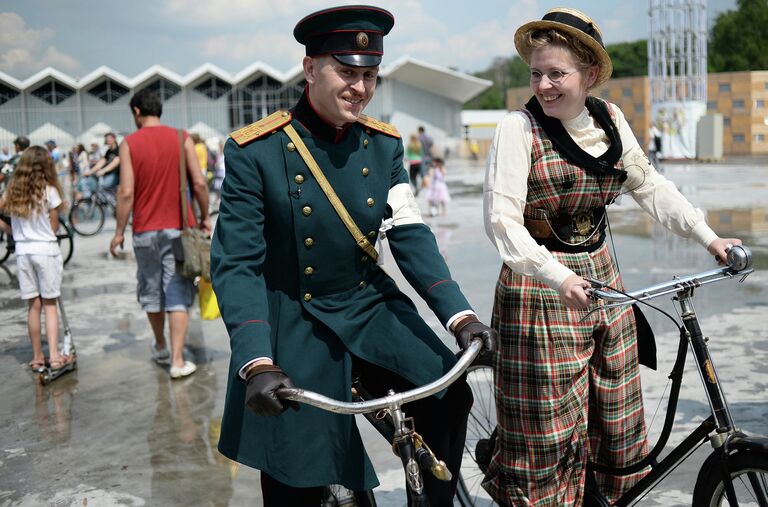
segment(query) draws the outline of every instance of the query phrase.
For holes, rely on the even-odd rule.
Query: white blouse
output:
[[[573,271],[557,261],[545,247],[537,244],[523,225],[523,211],[526,203],[528,178],[531,167],[531,155],[533,138],[531,124],[524,112],[514,111],[507,114],[498,125],[488,156],[488,165],[484,183],[483,202],[486,233],[501,255],[503,262],[515,272],[538,279],[556,290]],[[633,134],[621,110],[613,104],[609,104],[616,116],[615,121],[619,131],[623,147],[622,159],[628,176],[624,186],[638,204],[656,220],[671,231],[685,238],[693,238],[705,247],[718,237],[705,221],[704,213],[695,207],[679,192],[674,184],[658,173],[648,160]],[[598,157],[608,149],[608,137],[585,107],[576,118],[562,123],[566,130],[579,147],[594,157]]]

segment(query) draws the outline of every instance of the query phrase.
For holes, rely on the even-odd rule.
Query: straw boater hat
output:
[[[534,31],[554,29],[576,38],[590,49],[597,59],[599,71],[594,87],[598,86],[609,79],[613,69],[611,60],[604,47],[601,31],[594,21],[585,14],[577,10],[569,8],[556,8],[547,12],[541,20],[529,22],[521,26],[516,32],[514,38],[515,45],[519,55],[526,63],[530,64],[530,58],[532,49],[527,42],[527,34]]]

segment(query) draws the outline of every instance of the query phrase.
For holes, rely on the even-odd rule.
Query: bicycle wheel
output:
[[[59,228],[56,233],[57,241],[59,244],[63,260],[63,264],[66,265],[73,255],[73,234],[69,227],[64,222],[60,221],[59,224]]]
[[[494,448],[496,437],[496,409],[493,390],[494,382],[492,356],[482,353],[467,370],[467,381],[472,391],[474,400],[468,420],[465,448],[456,496],[463,507],[482,506],[496,505],[481,485]]]
[[[11,254],[11,247],[9,246],[8,239],[9,237],[4,232],[0,231],[0,264],[4,262]]]
[[[69,223],[75,232],[83,236],[91,236],[96,234],[101,231],[105,220],[105,214],[103,206],[91,198],[78,200],[74,203],[69,214]]]
[[[740,451],[728,457],[728,464],[739,507],[764,507],[768,505],[768,453],[757,451]],[[704,507],[720,507],[729,505],[724,488],[722,464],[713,453],[705,462],[700,472],[694,489],[692,505]]]

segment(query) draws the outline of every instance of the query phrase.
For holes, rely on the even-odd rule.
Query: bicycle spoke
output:
[[[744,479],[740,475],[739,479],[744,485],[747,490],[754,501],[758,503],[759,507],[768,507],[768,484],[765,475],[754,472],[748,472],[747,475],[751,488],[744,483]]]

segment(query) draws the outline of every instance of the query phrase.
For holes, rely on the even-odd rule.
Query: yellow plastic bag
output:
[[[202,320],[213,320],[217,319],[221,316],[216,296],[213,290],[211,282],[203,277],[199,277],[198,290],[200,313]]]

